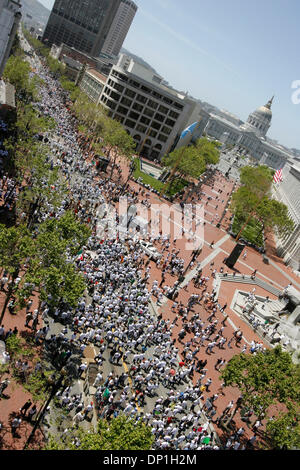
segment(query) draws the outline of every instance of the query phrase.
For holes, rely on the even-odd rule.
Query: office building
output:
[[[115,56],[118,56],[125,39],[133,20],[137,10],[137,6],[133,1],[129,0],[122,0],[109,31],[102,50],[103,53]]]
[[[128,133],[132,136],[137,145],[136,150],[149,159],[159,159],[172,150],[182,131],[191,123],[191,119],[201,119],[197,102],[189,97],[184,93],[171,88],[165,84],[163,78],[148,68],[143,66],[122,53],[117,64],[113,66],[108,77],[102,77],[93,70],[87,69],[81,81],[80,86],[90,97],[95,102],[102,105],[109,110],[109,115],[123,124]]]
[[[19,1],[15,0],[0,0],[0,78],[3,73],[7,60],[9,57],[10,53],[21,17],[21,5]]]
[[[43,42],[51,46],[55,43],[58,47],[63,43],[97,58],[101,51],[119,7],[122,0],[56,0],[50,15],[43,37]]]

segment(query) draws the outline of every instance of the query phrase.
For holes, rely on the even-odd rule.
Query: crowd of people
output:
[[[59,370],[63,367],[80,380],[89,372],[83,351],[89,346],[94,346],[96,353],[94,359],[99,369],[93,385],[95,389],[94,402],[85,403],[83,395],[73,392],[71,387],[57,393],[57,399],[77,427],[83,421],[91,419],[93,412],[107,419],[118,416],[121,412],[150,426],[155,439],[153,449],[242,449],[248,446],[241,443],[243,429],[233,433],[223,445],[213,430],[212,423],[218,423],[215,406],[218,394],[209,396],[212,378],[207,376],[207,357],[217,349],[220,353],[234,341],[239,346],[243,336],[239,330],[229,339],[224,337],[225,317],[221,325],[216,318],[217,309],[225,313],[225,308],[219,306],[214,292],[209,292],[207,286],[209,277],[202,274],[201,266],[194,281],[194,286],[201,289],[201,294],[191,294],[187,303],[177,302],[174,295],[169,319],[164,320],[153,303],[153,295],[159,304],[170,291],[170,286],[165,286],[165,273],[178,277],[171,289],[173,294],[184,274],[184,260],[179,257],[179,250],[173,247],[168,237],[149,235],[149,241],[159,245],[164,256],[155,264],[162,270],[161,282],[149,283],[151,264],[138,240],[100,239],[97,235],[97,209],[101,203],[117,204],[119,196],[124,194],[124,185],[113,181],[104,173],[99,172],[89,157],[88,150],[81,140],[77,128],[77,121],[68,108],[67,94],[63,92],[57,80],[50,76],[45,66],[41,65],[35,72],[44,80],[40,90],[40,98],[36,106],[41,114],[53,118],[58,127],[46,136],[49,150],[48,160],[52,168],[58,167],[69,185],[71,200],[64,199],[59,210],[49,205],[42,217],[60,217],[66,209],[73,209],[79,219],[92,227],[93,232],[81,254],[74,262],[87,281],[87,294],[79,300],[76,310],[64,304],[51,311],[45,301],[41,307],[43,325],[38,329],[35,324],[35,343],[43,345],[53,365]],[[131,202],[147,201],[147,194],[143,188],[133,189],[127,185],[126,194]],[[5,197],[7,205],[15,195],[12,182],[7,180]],[[200,303],[210,315],[205,321],[193,308]],[[29,305],[26,315],[26,328],[34,318]],[[215,369],[219,371],[226,362],[221,356],[215,363]],[[54,334],[51,327],[61,322],[60,334]],[[177,339],[173,334],[173,330],[181,322],[181,328]],[[177,340],[183,344],[182,358],[177,347]],[[253,436],[247,441],[250,447],[254,441]],[[193,337],[184,342],[187,333]],[[232,400],[232,406],[221,414],[227,414],[234,404]],[[242,352],[246,351],[248,345],[244,344]],[[193,386],[196,373],[199,377]],[[25,404],[21,414],[27,411]]]

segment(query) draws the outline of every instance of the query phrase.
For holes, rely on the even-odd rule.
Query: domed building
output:
[[[248,129],[253,130],[257,135],[261,137],[265,137],[271,125],[272,115],[271,107],[274,97],[274,95],[271,100],[269,100],[267,104],[258,108],[254,112],[250,114],[246,123],[241,127],[247,130]]]
[[[249,115],[247,121],[241,124],[230,121],[216,114],[211,114],[208,122],[204,131],[208,135],[226,144],[234,145],[238,151],[256,160],[262,164],[265,164],[274,169],[282,168],[285,164],[288,158],[291,158],[291,154],[281,146],[271,142],[266,136],[272,121],[272,112],[271,108],[274,100],[274,96],[264,105],[259,107]]]

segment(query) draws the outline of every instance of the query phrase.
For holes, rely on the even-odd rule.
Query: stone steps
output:
[[[237,275],[234,276],[231,274],[226,275],[218,273],[217,275],[220,281],[239,283],[245,284],[256,285],[273,294],[277,296],[277,297],[281,294],[281,290],[273,286],[259,278],[252,279],[251,276],[246,276],[248,275],[243,276]]]

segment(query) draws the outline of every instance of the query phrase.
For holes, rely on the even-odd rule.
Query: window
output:
[[[160,135],[156,138],[159,140],[163,142],[166,142],[167,141],[167,137],[161,134],[158,134]]]
[[[154,91],[152,91],[152,95],[159,99],[160,100],[163,98],[162,95],[161,95],[158,93]]]
[[[170,110],[169,115],[169,117],[176,119],[179,117],[179,114],[174,111]]]
[[[157,130],[160,130],[161,126],[162,125],[157,122],[153,121],[151,125],[151,127]]]
[[[183,109],[183,105],[180,104],[176,102],[174,102],[174,107],[176,107],[178,109],[182,110]]]
[[[117,108],[117,112],[121,113],[122,114],[127,115],[128,109],[122,106],[120,106]]]
[[[158,121],[163,122],[165,117],[161,114],[157,113],[156,113],[154,118]]]
[[[137,94],[133,91],[129,89],[126,89],[124,93],[125,95],[131,98],[134,98],[136,95]]]
[[[171,129],[169,127],[165,126],[163,126],[161,130],[161,132],[162,132],[168,135],[171,133]]]
[[[176,103],[172,103],[174,102],[169,98],[167,97],[163,97],[163,101],[168,104],[170,105],[174,105]]]
[[[107,106],[112,109],[114,110],[116,107],[116,103],[110,100],[107,100]],[[102,99],[104,98],[102,95],[101,100],[101,101],[105,101]]]
[[[150,123],[150,119],[147,118],[143,116],[140,118],[140,122],[147,125]]]
[[[120,94],[116,93],[117,92],[112,91],[110,95],[111,97],[112,98],[117,101],[121,100],[120,99]]]
[[[135,112],[131,111],[129,114],[129,117],[133,119],[138,120],[139,116],[139,114]]]
[[[134,128],[135,124],[135,122],[128,119],[125,121],[125,126],[129,127],[130,128]]]
[[[142,112],[143,108],[143,106],[137,103],[135,103],[132,105],[132,109],[133,109],[139,112]]]
[[[143,85],[139,88],[142,88],[140,89],[146,93],[151,93],[151,90],[147,87]]]
[[[126,106],[130,107],[132,103],[133,102],[129,99],[124,97],[122,97],[121,102],[123,104]]]
[[[139,123],[136,127],[136,129],[137,131],[142,133],[146,133],[147,128],[144,126],[140,124]]]
[[[157,132],[156,132],[153,130],[151,130],[149,134],[150,137],[154,137],[154,139],[157,135]]]
[[[150,108],[155,109],[157,109],[158,105],[159,104],[152,100],[149,100],[147,104]]]
[[[149,109],[150,108],[145,108],[144,110],[144,114],[149,117],[153,117],[154,113],[155,112]]]
[[[140,88],[140,84],[139,83],[132,80],[129,81],[130,85],[131,85],[136,88]]]
[[[121,85],[117,83],[113,82],[113,88],[122,93],[124,89],[124,86]]]
[[[166,118],[165,124],[167,124],[169,126],[173,127],[175,125],[175,121],[172,120],[168,118],[167,120]]]
[[[168,108],[167,108],[164,106],[160,105],[158,110],[163,113],[166,114],[168,113]]]
[[[147,98],[143,96],[138,94],[136,98],[136,100],[141,102],[142,103],[146,103],[147,99]]]

